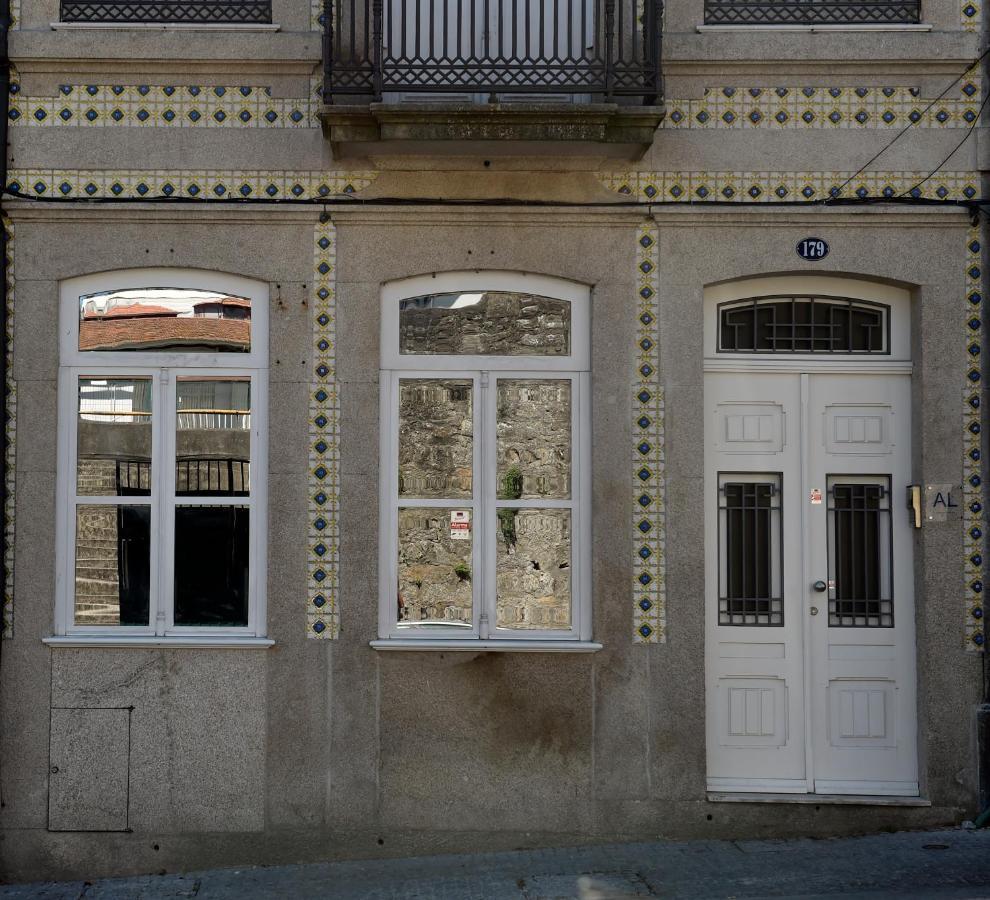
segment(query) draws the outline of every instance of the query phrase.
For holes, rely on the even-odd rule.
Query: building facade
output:
[[[984,536],[982,438],[984,31],[976,0],[863,0],[855,4],[741,0],[531,0],[356,3],[21,0],[10,8],[6,194],[5,594],[0,683],[3,872],[10,879],[33,879],[658,837],[821,836],[956,823],[982,810],[977,719],[982,689]]]

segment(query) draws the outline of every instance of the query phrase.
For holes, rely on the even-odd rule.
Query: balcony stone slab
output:
[[[521,102],[488,104],[456,103],[404,103],[326,104],[320,114],[325,137],[330,141],[336,156],[412,155],[452,155],[479,154],[495,156],[590,155],[638,162],[647,151],[664,116],[664,106],[625,106],[613,103],[555,103]]]

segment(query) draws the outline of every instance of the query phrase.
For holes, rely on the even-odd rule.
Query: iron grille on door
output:
[[[383,92],[432,94],[461,92],[501,94],[636,96],[653,103],[660,92],[660,63],[662,0],[324,0],[325,101],[344,95],[361,95],[380,100]]]
[[[893,627],[892,564],[892,539],[889,477],[828,476],[829,620],[829,627]]]
[[[783,625],[782,564],[781,474],[720,474],[719,479],[719,625],[776,626]]]
[[[920,22],[920,0],[834,0],[705,0],[705,24],[766,25],[916,24]]]
[[[718,351],[740,353],[830,353],[889,354],[889,306],[845,298],[829,298],[773,295],[736,301],[718,306],[719,324]]]

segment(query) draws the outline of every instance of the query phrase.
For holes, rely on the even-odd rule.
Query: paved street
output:
[[[812,900],[839,895],[854,898],[990,898],[990,831],[946,830],[882,835],[838,840],[661,842],[564,849],[204,871],[186,874],[43,884],[0,886],[0,900],[171,900],[185,897],[200,900],[243,900],[247,898],[374,900],[622,900],[626,898],[737,898],[788,897]]]

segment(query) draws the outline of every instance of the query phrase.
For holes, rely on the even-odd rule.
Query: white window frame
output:
[[[254,646],[271,646],[266,634],[267,531],[268,285],[242,276],[192,269],[144,268],[89,275],[66,280],[60,285],[59,340],[56,584],[55,634],[44,642],[55,645]],[[251,301],[251,350],[246,353],[159,351],[80,351],[79,346],[79,297],[105,291],[160,287],[211,290],[244,297]],[[75,592],[74,588],[76,505],[146,505],[151,507],[151,571],[149,624],[145,626],[111,626],[77,625],[74,621]],[[175,495],[176,380],[186,377],[227,377],[250,377],[251,403],[250,455],[251,487],[249,497],[198,497],[185,500]],[[249,510],[248,623],[240,627],[175,626],[173,601],[175,508],[185,506],[243,506]],[[152,472],[150,496],[101,498],[76,494],[76,440],[78,421],[78,381],[79,377],[152,378]]]
[[[381,300],[379,576],[379,639],[370,643],[377,650],[436,650],[595,651],[602,645],[592,641],[591,579],[590,438],[590,287],[542,275],[497,271],[474,272],[449,272],[411,278],[383,285]],[[399,300],[428,294],[475,291],[519,291],[567,301],[571,304],[570,352],[566,355],[526,356],[403,354],[399,352]],[[496,562],[495,509],[506,506],[517,508],[563,508],[571,510],[571,628],[567,630],[517,630],[496,628],[495,568]],[[495,446],[496,394],[498,379],[565,377],[571,382],[571,499],[497,500]],[[400,378],[468,380],[473,381],[473,496],[464,500],[413,500],[402,503],[398,493],[398,427]],[[398,626],[394,587],[398,579],[398,509],[402,506],[417,508],[461,508],[471,510],[472,550],[472,624],[468,628]]]

